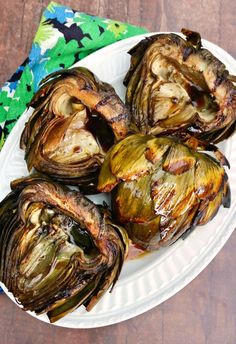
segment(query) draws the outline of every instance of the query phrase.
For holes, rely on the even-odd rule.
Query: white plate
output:
[[[185,240],[180,240],[169,248],[165,248],[136,260],[125,263],[119,280],[112,293],[107,293],[91,312],[87,312],[82,307],[58,321],[55,325],[72,328],[91,328],[109,325],[131,318],[151,309],[169,298],[180,290],[196,277],[218,253],[233,231],[236,221],[236,149],[232,148],[236,146],[236,136],[224,142],[221,146],[231,164],[231,169],[228,173],[232,192],[232,202],[230,210],[221,207],[216,217],[206,226],[196,228]],[[129,67],[130,56],[126,52],[142,39],[154,33],[133,37],[119,42],[97,51],[75,65],[88,67],[102,80],[112,84],[123,99],[125,91],[122,82],[123,78]],[[19,148],[19,139],[25,123],[31,112],[30,110],[24,113],[18,121],[8,138],[0,154],[0,179],[1,183],[0,200],[10,191],[9,182],[14,179],[28,174],[23,153]],[[214,55],[224,62],[231,73],[236,74],[235,60],[227,53],[217,46],[203,39],[203,45],[214,53]],[[37,316],[38,319],[48,322],[47,315]],[[99,202],[102,195],[93,197],[95,201]],[[9,297],[13,299],[12,294],[6,292]],[[35,314],[28,312],[34,316]]]

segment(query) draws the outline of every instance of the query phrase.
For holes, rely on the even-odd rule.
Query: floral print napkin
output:
[[[0,149],[17,120],[25,110],[33,95],[37,90],[39,86],[40,80],[50,73],[56,70],[69,67],[93,52],[116,41],[147,32],[146,29],[117,21],[98,17],[76,11],[68,7],[52,2],[51,2],[43,13],[38,30],[35,36],[29,56],[8,81],[4,85],[0,91]]]

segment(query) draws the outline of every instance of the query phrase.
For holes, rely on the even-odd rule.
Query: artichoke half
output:
[[[115,284],[120,273],[124,259],[128,249],[128,238],[126,232],[120,227],[112,222],[107,211],[96,206],[79,192],[72,191],[38,175],[14,181],[12,185],[12,191],[0,204],[0,281],[4,283],[9,291],[13,293],[18,303],[22,304],[25,310],[35,311],[37,315],[46,312],[51,322],[56,321],[83,304],[89,310],[94,306],[108,289]]]
[[[124,225],[130,237],[134,243],[147,250],[153,250],[173,243],[186,232],[197,225],[204,225],[215,216],[221,204],[225,207],[230,207],[230,191],[225,170],[217,160],[209,155],[195,150],[173,138],[137,134],[130,136],[113,146],[107,154],[99,176],[98,190],[102,192],[109,192],[113,190],[112,200],[114,213],[118,221]],[[219,158],[222,162],[222,156],[216,154]]]
[[[123,83],[127,86],[126,103],[132,113],[132,120],[141,133],[154,134],[153,135],[186,132],[200,139],[215,143],[223,140],[230,136],[235,130],[236,122],[236,96],[235,77],[229,75],[224,64],[219,61],[212,53],[202,47],[201,38],[198,33],[183,29],[186,39],[174,34],[159,34],[145,38],[129,51],[131,58],[131,65]]]
[[[57,180],[62,181],[70,185],[79,185],[87,193],[94,192],[97,179],[98,171],[103,161],[106,152],[114,142],[126,136],[129,129],[130,114],[113,89],[109,84],[101,82],[86,68],[79,67],[77,68],[61,70],[51,74],[42,81],[42,86],[33,98],[30,105],[35,109],[25,126],[21,138],[20,147],[25,150],[25,157],[29,172],[33,167],[38,171],[46,174]]]

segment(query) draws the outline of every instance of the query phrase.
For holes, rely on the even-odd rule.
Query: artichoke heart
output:
[[[25,157],[29,172],[34,168],[38,171],[46,174],[59,181],[63,181],[70,185],[79,185],[84,192],[89,193],[96,191],[97,175],[104,158],[106,152],[114,142],[119,140],[126,136],[129,129],[130,114],[111,86],[98,80],[87,68],[78,67],[71,69],[58,71],[50,75],[42,81],[42,86],[33,98],[30,105],[35,109],[33,113],[26,124],[21,137],[20,147],[25,150]]]
[[[202,47],[200,34],[183,28],[182,33],[187,37],[185,39],[176,34],[158,34],[145,38],[129,51],[131,58],[130,68],[123,83],[127,86],[126,97],[126,103],[132,113],[132,121],[141,133],[159,135],[172,133],[179,134],[187,133],[206,141],[216,143],[225,139],[235,132],[236,120],[236,95],[235,78],[229,74],[224,64],[219,61],[211,52]]]
[[[162,137],[156,137],[152,135],[135,134],[128,137],[115,145],[109,150],[99,175],[98,186],[99,191],[104,192],[112,191],[112,205],[117,221],[124,225],[131,240],[142,248],[148,250],[154,250],[172,244],[186,232],[198,225],[204,225],[215,216],[220,206],[230,207],[230,192],[227,175],[222,165],[226,161],[216,148],[215,157],[202,152],[193,145],[192,139],[181,143],[178,138]]]
[[[113,223],[107,210],[94,204],[77,191],[72,191],[40,175],[35,174],[30,177],[19,179],[11,183],[12,191],[0,204],[0,279],[25,310],[33,311],[39,314],[46,312],[51,322],[55,322],[70,312],[82,305],[89,311],[99,300],[108,289],[116,283],[128,250],[129,239],[124,229]]]

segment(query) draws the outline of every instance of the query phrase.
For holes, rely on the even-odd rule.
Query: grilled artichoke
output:
[[[215,143],[223,140],[230,136],[235,130],[236,122],[236,89],[233,81],[234,77],[230,76],[224,65],[206,49],[202,48],[200,35],[198,33],[183,29],[186,40],[175,34],[159,34],[145,38],[128,52],[131,56],[131,65],[123,83],[127,86],[126,103],[132,113],[132,120],[138,128],[140,132],[154,135],[170,133],[186,132],[200,139]]]
[[[0,280],[23,306],[25,310],[34,311],[38,314],[46,312],[51,322],[56,321],[83,304],[89,311],[110,287],[116,283],[128,248],[128,238],[126,232],[120,227],[112,222],[106,211],[96,206],[79,192],[72,191],[40,176],[34,175],[30,177],[12,182],[12,191],[0,204]]]
[[[112,203],[113,209],[118,221],[124,225],[132,241],[147,250],[152,250],[169,245],[174,242],[187,231],[197,225],[204,225],[215,216],[221,204],[225,207],[230,207],[230,191],[225,170],[216,159],[207,154],[195,150],[173,138],[137,134],[130,136],[113,146],[107,154],[99,176],[98,190],[104,192],[113,191]],[[222,161],[222,156],[218,155]]]
[[[100,81],[86,68],[79,67],[66,70],[61,70],[50,75],[42,81],[43,85],[33,98],[30,105],[35,109],[26,125],[21,137],[20,147],[25,150],[25,157],[29,171],[34,167],[38,171],[46,174],[59,181],[63,181],[71,185],[79,185],[87,193],[94,192],[97,179],[98,171],[103,161],[106,152],[114,142],[126,136],[129,129],[130,114],[111,86]]]

